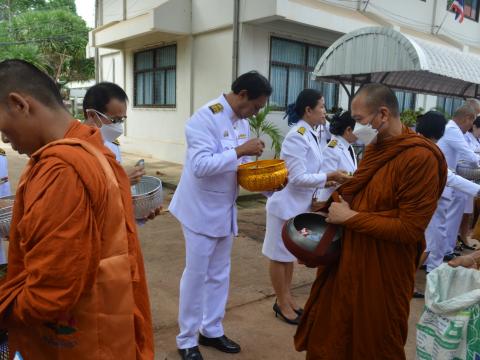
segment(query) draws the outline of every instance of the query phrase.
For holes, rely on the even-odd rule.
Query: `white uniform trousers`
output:
[[[467,195],[460,191],[452,189],[453,194],[451,202],[447,212],[447,217],[446,221],[447,229],[447,244],[444,256],[453,252],[456,245],[458,234],[464,211],[466,199]]]
[[[474,200],[475,198],[471,196],[465,194],[465,204],[464,213],[467,214],[473,214],[474,206]]]
[[[425,264],[428,272],[432,271],[443,263],[443,259],[448,247],[447,238],[447,228],[446,223],[447,217],[447,213],[452,201],[451,199],[442,196],[439,200],[436,210],[425,232],[426,246],[426,251],[430,252]]]
[[[224,335],[222,323],[228,296],[231,258],[231,252],[233,241],[233,236],[221,237],[216,238],[196,233],[182,226],[186,247],[186,265],[180,283],[179,316],[179,324],[180,332],[176,339],[178,349],[190,348],[198,345],[198,335],[199,331],[206,337],[219,337]]]

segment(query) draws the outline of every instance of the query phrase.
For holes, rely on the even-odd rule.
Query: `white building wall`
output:
[[[232,78],[232,69],[233,33],[232,29],[226,29],[221,31],[212,32],[200,35],[194,36],[193,53],[193,83],[192,87],[194,96],[193,109],[194,111],[209,101],[217,97],[223,92],[229,92]]]
[[[185,154],[185,141],[184,132],[185,124],[190,115],[190,103],[192,94],[190,85],[191,67],[191,52],[192,46],[190,38],[186,37],[177,41],[176,108],[145,108],[133,106],[134,96],[134,84],[133,63],[135,50],[128,50],[126,56],[126,91],[130,99],[127,115],[126,132],[127,136],[121,140],[124,151],[132,151],[178,163],[183,163]],[[144,49],[140,47],[139,51]]]

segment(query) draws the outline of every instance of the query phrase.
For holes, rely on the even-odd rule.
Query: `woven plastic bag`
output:
[[[425,294],[425,309],[417,325],[417,344],[416,349],[417,359],[426,360],[480,360],[480,271],[461,267],[453,268],[446,264],[442,265],[430,273],[427,278],[427,286]]]

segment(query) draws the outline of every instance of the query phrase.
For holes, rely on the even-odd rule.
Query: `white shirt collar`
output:
[[[223,94],[219,97],[218,101],[223,105],[225,114],[226,115],[229,117],[232,122],[233,123],[234,123],[241,119],[237,116],[228,102],[225,96],[225,94]]]

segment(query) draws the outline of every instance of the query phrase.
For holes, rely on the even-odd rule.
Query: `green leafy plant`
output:
[[[424,112],[424,108],[420,108],[416,110],[408,109],[404,110],[400,115],[401,122],[406,126],[409,127],[414,127],[416,123],[418,116],[422,115]]]
[[[283,137],[280,130],[276,125],[271,122],[266,120],[267,116],[271,109],[267,106],[258,112],[258,114],[253,116],[248,119],[251,131],[253,133],[258,137],[264,135],[268,136],[271,140],[272,144],[271,148],[274,149],[275,154],[275,158],[278,158],[280,154]]]

